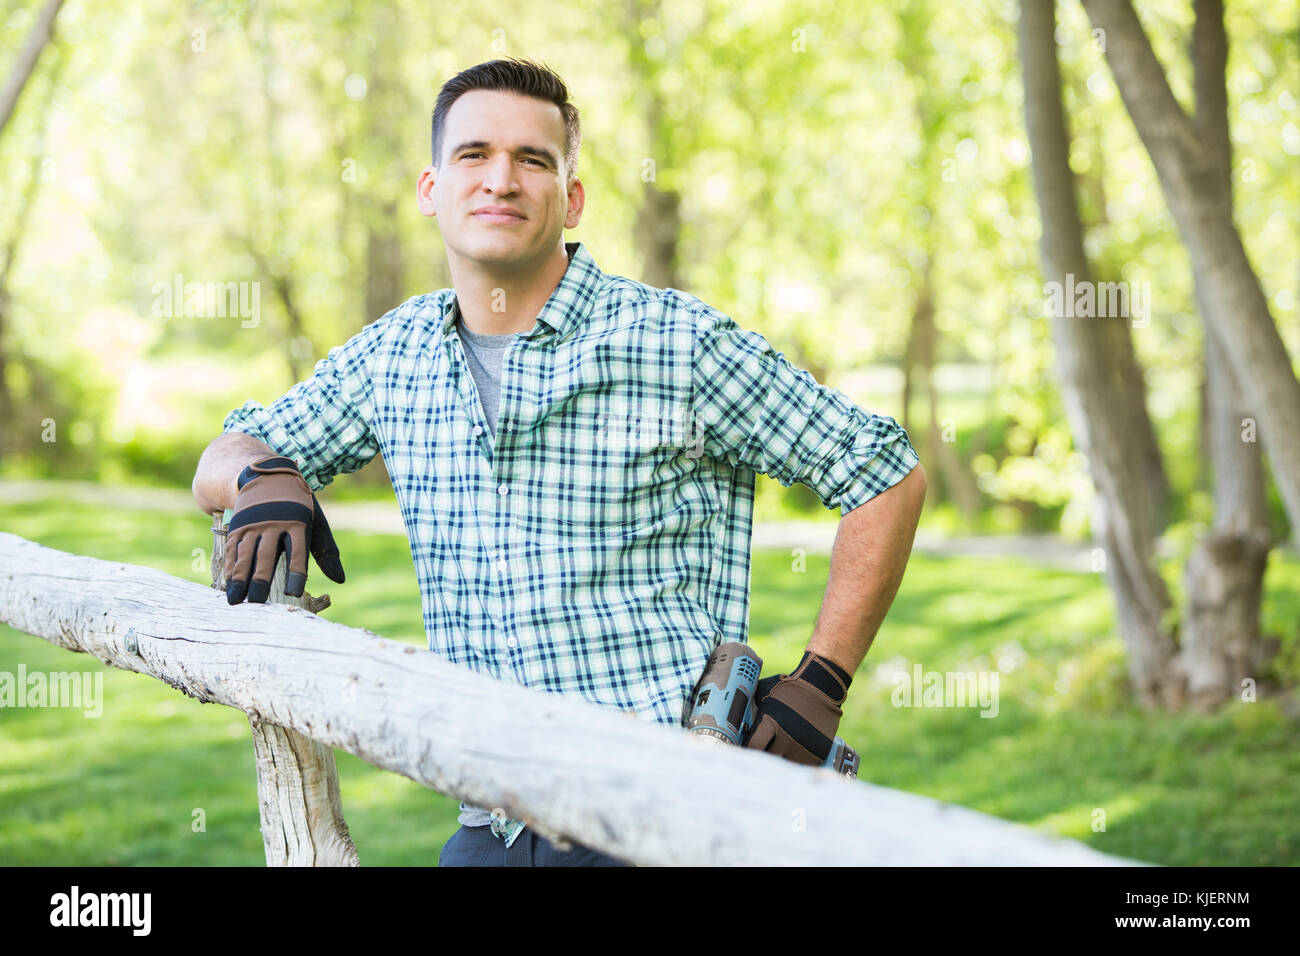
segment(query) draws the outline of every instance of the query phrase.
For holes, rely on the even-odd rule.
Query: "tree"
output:
[[[42,102],[35,112],[37,129],[29,176],[21,192],[13,219],[0,242],[0,463],[17,449],[15,418],[15,401],[6,380],[6,368],[13,346],[6,342],[6,329],[13,311],[13,295],[11,284],[15,264],[18,260],[23,240],[31,224],[33,210],[40,185],[45,141],[48,132],[50,111],[56,95],[60,75],[68,56],[60,47],[64,45],[56,42],[53,63],[49,68]]]
[[[1189,116],[1178,103],[1140,22],[1128,0],[1082,0],[1088,16],[1104,38],[1106,58],[1131,119],[1155,167],[1161,188],[1192,262],[1207,328],[1222,350],[1258,427],[1294,535],[1300,540],[1300,424],[1300,386],[1233,218],[1233,205],[1222,88],[1227,49],[1221,0],[1197,0],[1193,49],[1197,96],[1195,114]]]
[[[922,145],[919,174],[915,178],[916,201],[930,213],[914,240],[921,265],[915,286],[915,303],[902,364],[903,382],[901,409],[904,428],[914,435],[911,414],[914,380],[924,394],[928,413],[923,452],[925,461],[932,463],[936,499],[951,498],[968,521],[974,519],[979,506],[979,492],[967,462],[962,459],[952,442],[942,440],[936,370],[941,333],[936,319],[939,306],[935,270],[943,227],[934,193],[941,183],[942,154],[937,144],[949,113],[939,92],[929,80],[931,55],[925,32],[933,14],[926,2],[911,2],[900,9],[901,51],[914,87],[914,111]]]
[[[662,16],[659,0],[627,0],[621,9],[620,29],[627,43],[629,65],[636,79],[636,89],[644,91],[644,119],[654,172],[650,179],[643,178],[644,190],[635,223],[636,246],[642,255],[642,281],[654,287],[683,288],[684,281],[679,269],[679,246],[681,235],[680,193],[670,185],[661,185],[658,178],[661,171],[676,175],[673,165],[679,158],[673,135],[673,128],[679,118],[670,114],[660,87],[659,66],[647,53],[641,34],[644,21],[658,21]]]
[[[1232,316],[1219,315],[1213,322],[1209,315],[1216,306],[1203,273],[1195,274],[1196,298],[1205,325],[1205,408],[1207,443],[1214,474],[1215,521],[1188,561],[1185,571],[1187,602],[1183,623],[1181,665],[1187,676],[1189,697],[1202,709],[1211,709],[1237,693],[1243,679],[1258,674],[1271,654],[1259,632],[1259,611],[1271,540],[1265,497],[1265,480],[1258,442],[1242,440],[1243,424],[1249,421],[1248,404],[1216,328],[1231,324]],[[1198,3],[1191,47],[1197,115],[1203,136],[1202,146],[1215,172],[1217,187],[1231,209],[1231,156],[1225,76],[1228,49],[1220,4]]]
[[[1103,543],[1107,577],[1115,598],[1120,632],[1127,648],[1130,677],[1139,701],[1147,706],[1177,706],[1182,701],[1182,685],[1174,665],[1177,645],[1164,620],[1171,603],[1166,587],[1153,564],[1154,529],[1151,498],[1146,485],[1144,446],[1134,435],[1151,429],[1145,403],[1133,401],[1131,364],[1136,366],[1126,317],[1111,315],[1083,318],[1059,310],[1050,320],[1065,407],[1075,441],[1086,455],[1097,494],[1097,535]],[[1019,28],[1027,130],[1031,148],[1033,177],[1042,219],[1041,248],[1043,270],[1048,279],[1066,285],[1068,275],[1076,285],[1090,281],[1073,175],[1068,164],[1069,136],[1061,100],[1060,77],[1056,55],[1054,0],[1022,0]],[[1136,419],[1147,419],[1145,427],[1133,427]]]
[[[4,87],[0,92],[0,133],[4,130],[15,109],[22,92],[33,73],[42,52],[51,40],[55,20],[64,0],[47,0],[28,36],[27,40],[19,54]]]

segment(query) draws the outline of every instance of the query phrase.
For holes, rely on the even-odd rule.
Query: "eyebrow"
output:
[[[553,165],[556,163],[555,155],[550,151],[541,147],[530,145],[521,145],[514,150],[515,155],[529,155],[544,158]],[[491,147],[488,141],[467,141],[459,144],[452,149],[450,156],[454,157],[463,151],[470,149],[485,149]]]

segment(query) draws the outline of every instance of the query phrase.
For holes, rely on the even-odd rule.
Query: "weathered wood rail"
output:
[[[356,854],[343,822],[331,749],[335,747],[443,793],[478,805],[499,806],[552,839],[575,841],[639,864],[669,865],[1132,865],[1130,861],[953,805],[806,768],[746,749],[708,746],[684,733],[592,704],[496,680],[448,662],[425,650],[324,619],[298,606],[227,604],[222,592],[148,568],[69,554],[0,532],[0,621],[73,651],[89,653],[110,665],[154,677],[199,700],[224,704],[247,713],[264,754],[298,754],[266,786],[258,773],[269,863],[356,864]]]

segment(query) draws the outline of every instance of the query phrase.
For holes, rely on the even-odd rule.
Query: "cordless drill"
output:
[[[692,694],[691,711],[687,723],[687,731],[726,743],[740,745],[754,725],[758,707],[754,699],[763,662],[748,644],[729,642],[717,646],[709,658],[704,671]],[[822,766],[846,777],[856,778],[859,765],[859,755],[838,736],[834,740],[826,760]]]

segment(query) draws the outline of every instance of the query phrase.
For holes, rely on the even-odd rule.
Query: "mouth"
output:
[[[508,210],[497,208],[491,208],[475,212],[472,217],[485,222],[506,224],[519,223],[525,221],[523,216]]]

